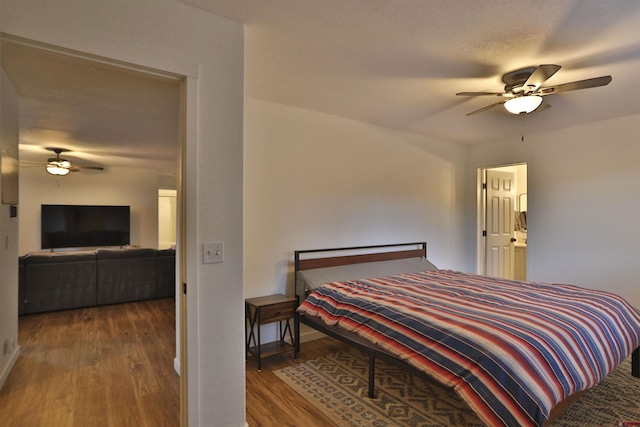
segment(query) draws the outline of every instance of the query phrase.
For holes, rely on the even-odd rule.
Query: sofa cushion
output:
[[[174,250],[176,249],[158,249],[160,250],[156,250],[155,253],[156,257],[170,257],[175,258],[176,251]]]
[[[96,251],[97,267],[97,304],[100,305],[135,301],[156,298],[156,262],[154,249],[100,249]]]
[[[31,253],[19,258],[19,262],[26,265],[31,264],[54,263],[74,262],[85,261],[96,261],[96,256],[95,252],[79,252],[75,253],[63,252],[51,252],[49,253]]]
[[[65,309],[93,306],[96,304],[96,261],[95,254],[91,253],[63,254],[57,253],[48,254],[32,254],[22,257],[20,261],[22,278],[19,283],[22,289],[19,293],[22,303],[22,314],[28,314]]]
[[[19,314],[26,314],[140,300],[175,296],[175,249],[159,250],[144,248],[124,248],[122,249],[99,249],[95,251],[63,252],[45,252],[33,253],[19,257]]]
[[[156,250],[148,248],[127,248],[123,249],[98,249],[95,254],[97,260],[112,259],[120,259],[141,258],[154,257]]]

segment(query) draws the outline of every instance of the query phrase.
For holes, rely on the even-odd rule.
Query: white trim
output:
[[[180,376],[180,362],[178,358],[176,358],[178,357],[174,358],[174,369],[179,376]]]
[[[1,39],[10,38],[14,40],[30,40],[36,46],[59,46],[59,52],[66,54],[69,49],[75,51],[79,57],[84,51],[87,57],[101,57],[106,62],[118,66],[128,64],[134,69],[138,68],[142,71],[156,70],[159,74],[167,73],[184,75],[187,89],[186,102],[186,135],[185,142],[187,162],[187,170],[185,176],[186,193],[184,200],[187,212],[187,246],[183,249],[187,260],[187,274],[189,285],[187,317],[188,343],[187,377],[188,387],[188,410],[189,426],[199,425],[200,406],[198,360],[199,362],[197,295],[198,291],[197,258],[197,187],[198,173],[197,169],[198,135],[197,128],[198,106],[198,80],[200,63],[184,58],[178,59],[166,54],[119,43],[111,40],[98,48],[92,43],[86,44],[79,38],[71,36],[72,32],[61,32],[46,26],[33,30],[33,26],[25,26],[33,31],[25,33],[18,23],[11,21],[7,24],[0,19]]]
[[[11,355],[9,362],[6,366],[0,377],[0,388],[1,390],[3,386],[17,360],[21,352],[20,347],[21,346],[17,346],[15,350]]]
[[[485,229],[485,212],[486,208],[485,203],[485,190],[483,190],[482,185],[485,181],[485,174],[486,168],[476,168],[476,182],[475,186],[476,190],[476,217],[477,221],[476,226],[476,260],[475,273],[481,275],[485,274],[485,238],[482,234]]]
[[[189,426],[202,425],[199,418],[200,413],[199,336],[199,326],[198,299],[199,289],[198,264],[198,144],[198,78],[186,77],[186,83],[185,148],[184,152],[185,158],[182,164],[186,169],[183,173],[185,181],[182,185],[185,217],[182,221],[185,225],[185,238],[180,240],[185,242],[183,250],[186,267],[183,277],[187,283],[186,304],[186,336],[180,339],[186,339],[187,356],[186,368]],[[185,331],[185,325],[181,325],[181,330]]]
[[[62,52],[69,55],[69,50],[74,51],[79,55],[86,55],[86,58],[95,60],[99,57],[120,66],[127,64],[140,67],[140,70],[155,70],[180,76],[198,76],[200,64],[188,58],[180,58],[176,61],[172,60],[177,58],[169,56],[162,52],[155,52],[129,44],[124,44],[114,40],[110,40],[100,46],[96,46],[93,40],[85,40],[81,37],[76,37],[74,32],[41,23],[37,26],[25,24],[15,17],[10,20],[0,20],[3,38],[8,36],[12,41],[19,40],[35,42],[39,47],[45,46],[56,47]]]
[[[9,34],[4,34],[1,40],[11,43],[34,48],[66,56],[73,58],[116,67],[143,73],[159,77],[177,80],[182,80],[185,76],[167,71],[162,71],[136,64],[109,58],[104,58],[100,56],[78,51],[44,43],[34,41]]]

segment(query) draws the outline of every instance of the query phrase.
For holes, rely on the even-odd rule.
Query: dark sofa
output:
[[[62,253],[41,253],[29,254],[19,258],[19,314],[30,314],[42,312],[159,298],[171,297],[175,295],[175,250],[133,249],[101,249],[90,252]]]
[[[102,305],[151,299],[156,297],[156,280],[155,249],[100,249],[96,252],[97,274],[97,304]]]
[[[175,293],[176,270],[175,269],[175,249],[166,249],[164,250],[158,250],[155,252],[156,258],[156,298],[174,297]]]
[[[53,253],[51,254],[31,254],[20,259],[20,263],[23,267],[18,272],[23,274],[19,279],[19,294],[22,298],[21,304],[24,314],[63,309],[90,306],[96,304],[96,253],[60,254]]]

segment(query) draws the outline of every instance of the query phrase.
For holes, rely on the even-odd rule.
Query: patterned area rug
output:
[[[415,377],[399,368],[380,361],[376,362],[376,399],[367,398],[368,384],[368,366],[366,357],[355,350],[336,353],[276,371],[276,375],[329,418],[338,426],[411,427],[461,426],[468,427],[484,425],[454,392],[438,384]],[[569,408],[551,426],[558,427],[613,426],[640,422],[640,379],[631,377],[630,359],[624,362],[599,385],[591,390]]]

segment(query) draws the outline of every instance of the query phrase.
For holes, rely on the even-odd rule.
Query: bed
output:
[[[295,251],[295,289],[299,303],[294,322],[297,351],[300,345],[300,323],[361,349],[369,356],[369,396],[374,397],[375,360],[382,357],[413,372],[434,379],[453,388],[487,425],[548,425],[589,388],[597,384],[622,361],[632,355],[632,375],[640,378],[640,312],[615,295],[568,285],[513,281],[438,269],[426,259],[426,242]]]

